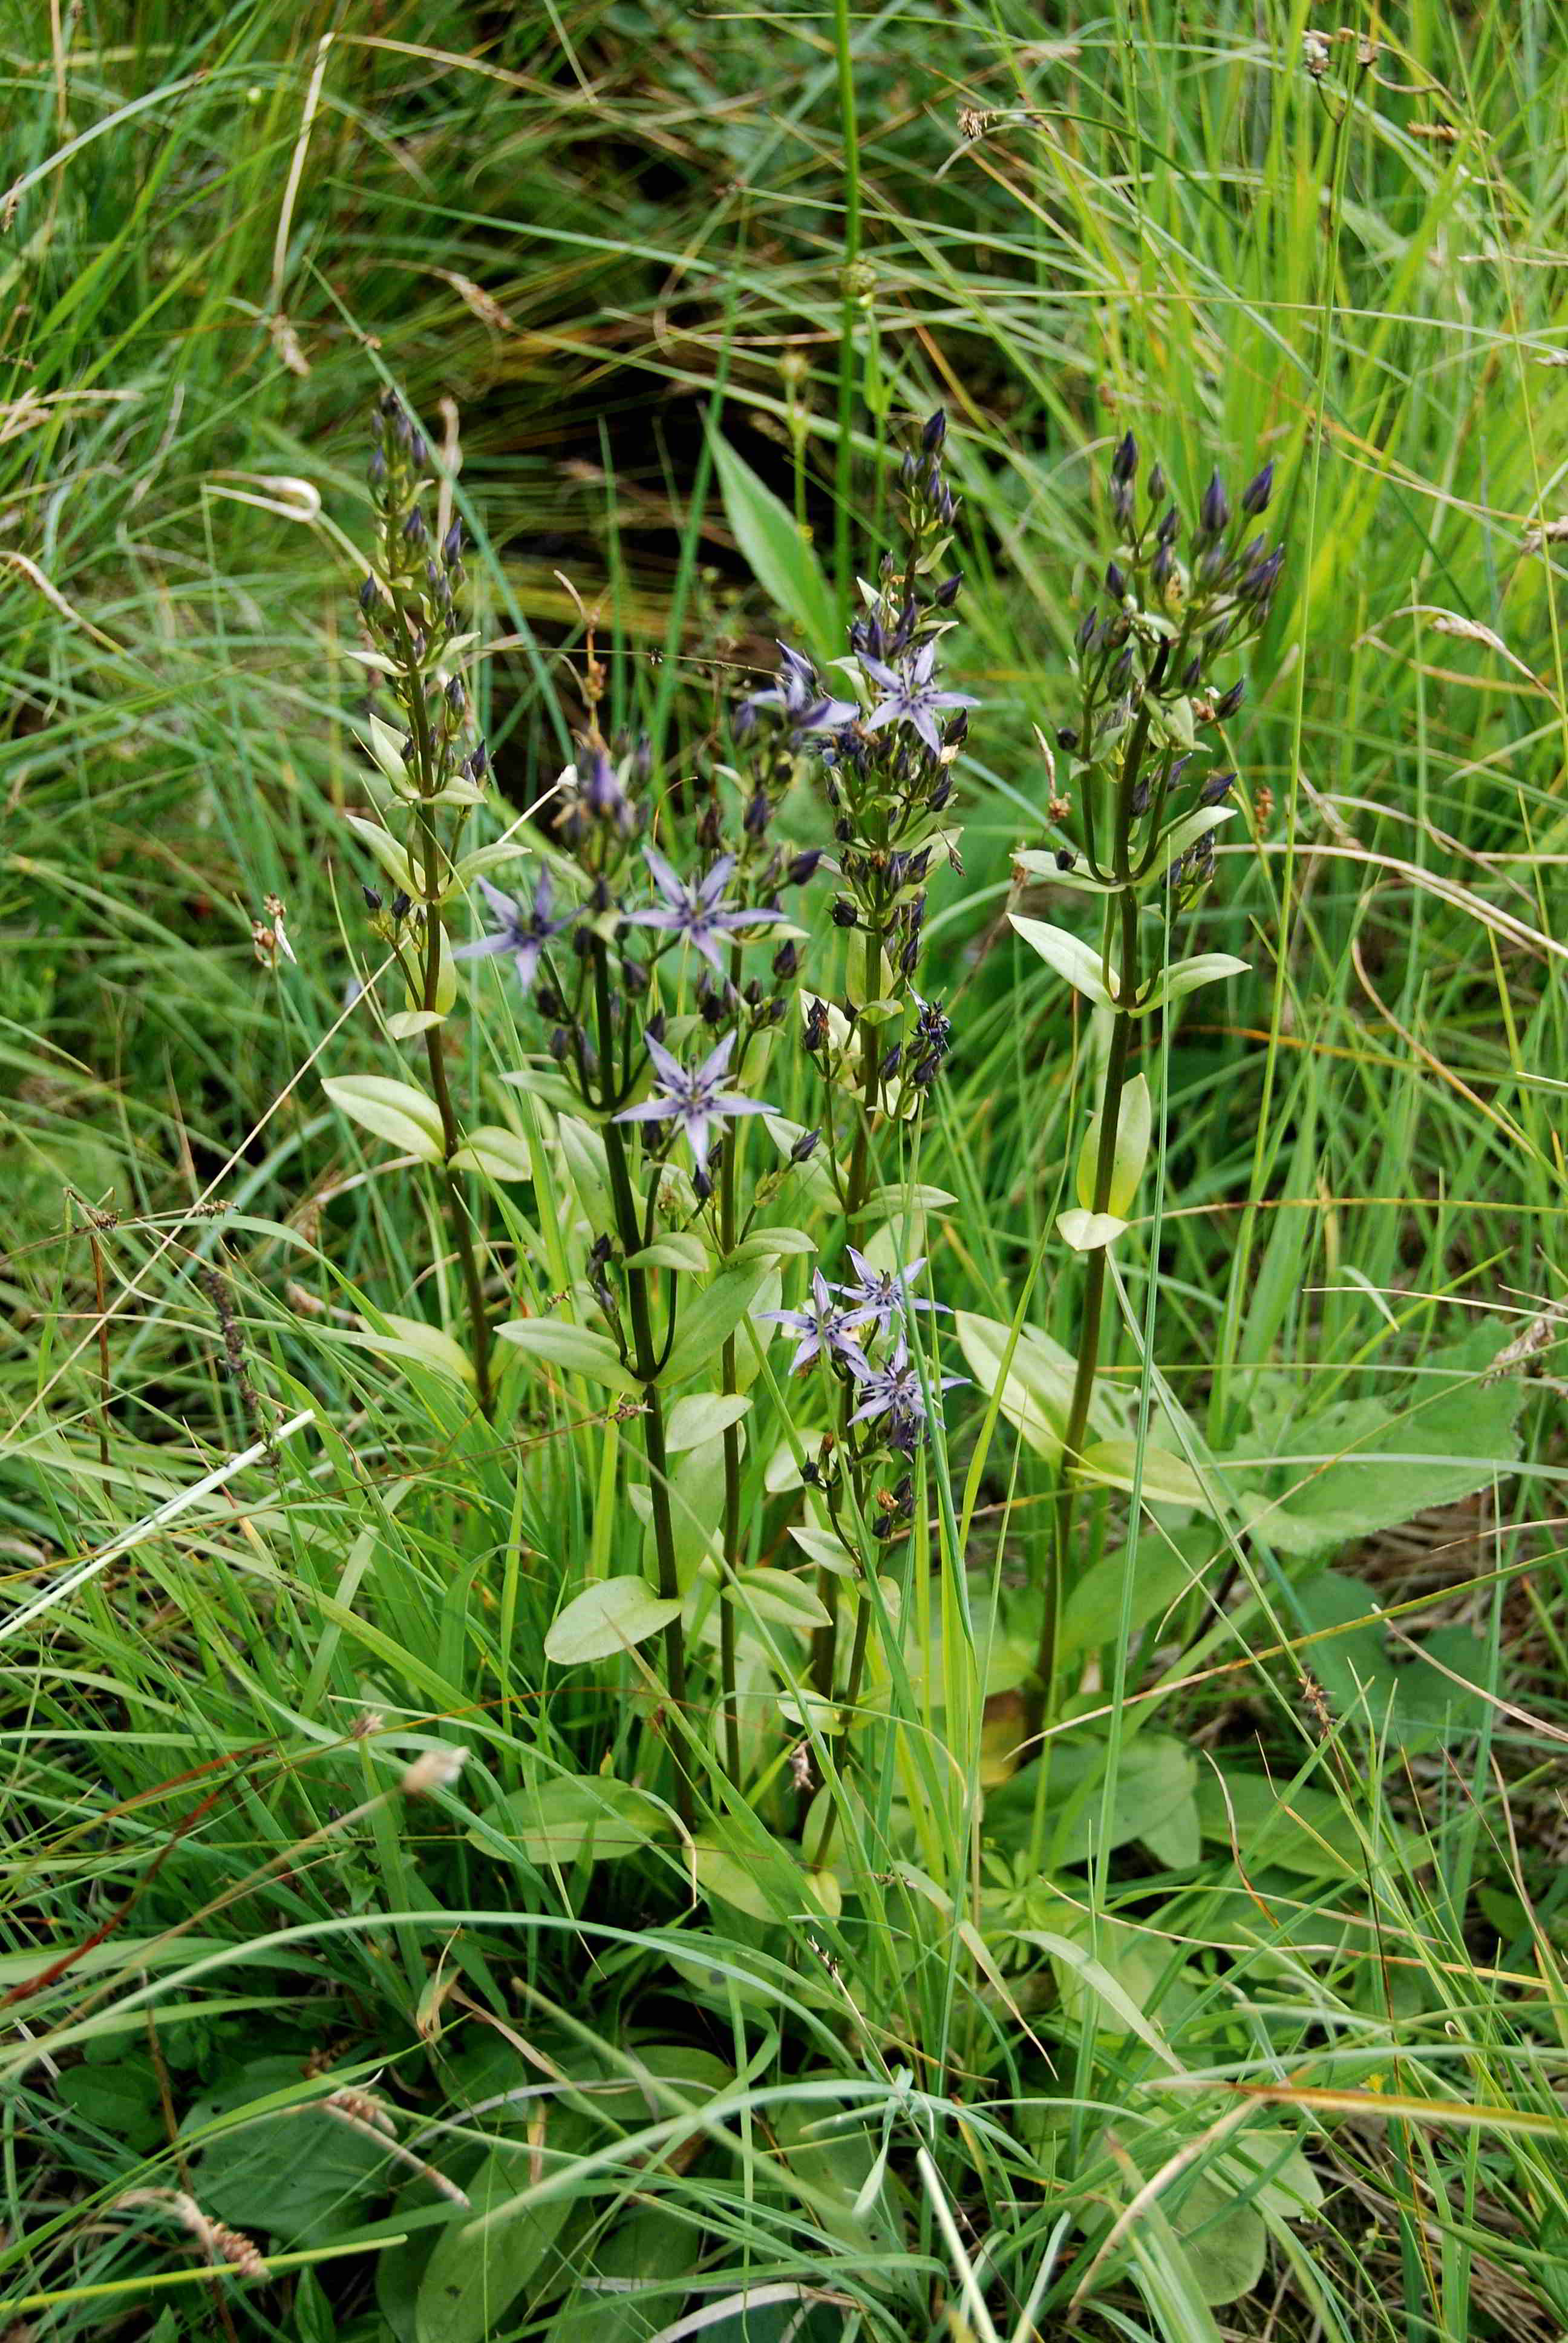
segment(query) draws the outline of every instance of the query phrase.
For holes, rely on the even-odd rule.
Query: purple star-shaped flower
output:
[[[688,1140],[699,1172],[708,1172],[710,1127],[739,1115],[775,1112],[776,1109],[727,1090],[724,1085],[736,1036],[732,1031],[696,1070],[685,1069],[668,1050],[650,1036],[646,1043],[658,1078],[651,1097],[622,1111],[614,1119],[618,1121],[675,1121]]]
[[[948,1306],[910,1292],[909,1284],[926,1265],[926,1257],[920,1256],[902,1269],[879,1272],[863,1253],[851,1245],[848,1253],[857,1274],[856,1281],[841,1282],[834,1289],[839,1295],[847,1321],[858,1326],[872,1322],[886,1335],[895,1317],[902,1318],[910,1310],[943,1311]]]
[[[722,938],[747,928],[760,928],[779,923],[783,914],[729,905],[723,891],[736,866],[733,855],[721,856],[699,881],[685,881],[668,861],[651,847],[644,847],[644,855],[664,903],[625,914],[626,922],[678,935],[706,959],[721,978],[728,973],[719,948]]]
[[[857,1379],[867,1395],[849,1419],[850,1425],[887,1417],[889,1437],[894,1446],[910,1450],[918,1442],[928,1425],[928,1407],[918,1365],[910,1358],[906,1339],[901,1332],[890,1361],[879,1366],[869,1366],[863,1375],[857,1370]],[[939,1378],[932,1386],[940,1420],[940,1393],[968,1380],[960,1375]]]
[[[776,708],[796,732],[814,732],[836,729],[859,719],[861,712],[856,702],[834,699],[824,692],[813,665],[804,655],[779,641],[781,659],[777,686],[751,695],[742,703],[742,713],[753,720],[758,709]]]
[[[970,695],[937,689],[932,683],[937,645],[930,641],[895,668],[863,652],[859,656],[860,666],[883,694],[865,721],[869,731],[898,722],[909,723],[934,756],[940,753],[942,741],[935,718],[942,709],[971,708],[979,703]]]
[[[520,989],[527,994],[536,980],[545,943],[569,926],[580,914],[575,910],[558,917],[553,916],[554,885],[548,869],[540,871],[531,909],[480,877],[477,882],[498,924],[494,931],[454,950],[454,960],[468,960],[511,953]]]
[[[811,1305],[799,1310],[774,1310],[757,1313],[760,1320],[779,1323],[796,1336],[798,1346],[790,1364],[791,1374],[808,1368],[825,1350],[847,1362],[859,1381],[872,1372],[859,1346],[849,1339],[850,1320],[846,1312],[832,1302],[832,1289],[819,1269],[813,1272]]]

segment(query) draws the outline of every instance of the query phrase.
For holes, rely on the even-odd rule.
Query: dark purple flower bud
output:
[[[822,850],[813,849],[796,854],[788,864],[785,874],[788,883],[797,886],[804,885],[813,877],[822,860]]]
[[[547,1021],[559,1020],[563,1013],[563,1005],[559,995],[551,987],[540,986],[535,993],[535,1004],[541,1018]]]
[[[1158,508],[1165,498],[1168,485],[1161,467],[1157,461],[1148,476],[1147,491],[1151,508]]]
[[[463,549],[463,531],[460,518],[455,518],[441,542],[441,555],[448,568],[460,562]]]
[[[1221,771],[1209,776],[1202,784],[1198,796],[1199,806],[1211,808],[1221,804],[1232,789],[1237,777],[1234,771]]]
[[[1111,462],[1111,478],[1113,482],[1120,484],[1131,483],[1136,475],[1139,460],[1139,449],[1134,435],[1130,429],[1115,447]]]
[[[859,926],[859,916],[856,905],[847,898],[839,897],[835,899],[832,908],[831,915],[834,925],[844,930],[853,930]]]
[[[1065,751],[1070,752],[1075,749],[1079,743],[1080,735],[1077,728],[1070,725],[1065,725],[1059,728],[1055,736],[1057,746]]]
[[[710,852],[718,849],[722,840],[722,827],[719,809],[716,800],[712,800],[705,807],[697,825],[697,841],[703,850]]]
[[[944,809],[951,799],[954,785],[950,772],[944,769],[928,795],[927,803],[930,812],[940,812]]]
[[[391,917],[395,922],[400,922],[407,914],[411,907],[411,898],[406,890],[399,890],[394,896],[389,908]]]
[[[583,801],[590,813],[601,819],[616,814],[623,801],[623,794],[612,763],[603,748],[590,748],[585,761],[579,768],[579,786]]]
[[[362,884],[362,891],[367,910],[373,913],[378,912],[382,907],[383,898],[378,890],[368,885]]]
[[[947,609],[953,607],[961,589],[962,580],[960,574],[953,573],[940,582],[935,589],[932,596],[933,606],[939,608]]]
[[[466,694],[461,679],[454,675],[448,681],[446,688],[447,704],[454,715],[461,717],[466,705]]]
[[[1229,498],[1217,472],[1213,472],[1202,497],[1200,511],[1200,527],[1205,536],[1211,538],[1220,536],[1230,523],[1231,512]]]
[[[487,745],[481,738],[477,743],[467,761],[470,778],[476,781],[482,779],[489,768]]]
[[[1148,811],[1151,796],[1150,784],[1146,781],[1141,781],[1134,788],[1130,801],[1130,809],[1134,818],[1140,818]]]
[[[358,592],[358,607],[367,617],[377,606],[379,598],[377,582],[373,575],[367,573],[364,578]]]
[[[789,1161],[795,1165],[805,1163],[815,1151],[820,1140],[820,1131],[814,1129],[804,1132],[794,1143],[790,1151]]]
[[[731,733],[737,742],[744,742],[756,729],[758,719],[754,702],[748,699],[740,701],[734,710],[731,719]]]
[[[797,974],[799,964],[799,956],[794,941],[787,939],[775,954],[771,965],[773,977],[781,981],[788,981]]]
[[[1105,592],[1120,604],[1125,598],[1127,593],[1127,580],[1119,564],[1112,558],[1107,564],[1103,580]]]
[[[747,836],[754,840],[761,838],[766,830],[771,816],[772,808],[765,792],[759,789],[748,802],[743,818],[743,827]]]
[[[691,1182],[694,1192],[699,1202],[707,1202],[713,1194],[714,1183],[707,1170],[699,1164],[692,1170]],[[717,1160],[719,1151],[717,1147],[713,1151],[713,1160]]]
[[[662,1043],[665,1038],[666,1021],[664,1012],[660,1011],[648,1020],[644,1029],[645,1039]]]
[[[754,977],[745,986],[742,997],[748,1006],[755,1011],[761,1004],[763,996],[760,980]]]
[[[961,709],[945,721],[942,731],[942,741],[945,749],[961,748],[967,740],[969,727],[969,714],[967,709]]]
[[[1261,516],[1267,508],[1271,496],[1274,473],[1274,464],[1271,459],[1246,487],[1241,499],[1242,512],[1250,517]]]
[[[804,1030],[804,1046],[809,1052],[815,1053],[826,1045],[829,1033],[829,1021],[826,1002],[814,997],[809,1001]]]
[[[416,431],[412,434],[409,443],[409,455],[411,463],[416,472],[427,472],[430,468],[430,459],[428,447],[422,435]]]
[[[1182,672],[1181,682],[1182,690],[1188,694],[1195,691],[1201,679],[1202,669],[1201,659],[1195,658],[1189,661]]]
[[[919,932],[909,935],[900,950],[899,965],[901,972],[906,977],[912,975],[919,962],[920,944]]]
[[[385,455],[381,447],[377,445],[372,451],[367,467],[367,476],[369,483],[373,489],[377,491],[385,485],[387,475]]]
[[[928,456],[934,455],[942,446],[947,433],[948,420],[945,409],[938,407],[927,420],[921,432],[921,449]]]
[[[879,1071],[883,1079],[890,1081],[896,1075],[902,1060],[903,1048],[901,1043],[895,1043],[882,1059]]]
[[[1056,850],[1054,857],[1057,868],[1063,872],[1069,872],[1074,870],[1077,864],[1077,855],[1072,850],[1063,847]]]
[[[1245,679],[1241,679],[1231,687],[1215,705],[1215,714],[1217,720],[1223,722],[1234,715],[1240,708],[1245,696]]]
[[[839,844],[848,844],[854,836],[853,825],[846,816],[836,821],[834,827],[834,838]]]
[[[1267,556],[1242,581],[1239,589],[1240,598],[1259,610],[1265,608],[1271,597],[1282,569],[1284,557],[1282,548],[1276,548],[1274,552]]]
[[[899,469],[900,485],[906,489],[912,488],[916,478],[917,468],[917,460],[913,450],[907,450],[902,457]]]
[[[401,534],[406,542],[414,547],[421,547],[426,543],[427,535],[427,528],[422,512],[417,507],[411,510],[404,523]]]

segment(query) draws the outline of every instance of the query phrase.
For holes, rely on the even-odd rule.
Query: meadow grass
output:
[[[5,1564],[3,2318],[15,2337],[1553,2337],[1568,2316],[1563,2061],[1563,11],[1113,7],[1101,15],[950,1],[704,13],[626,0],[15,11],[0,37],[0,1050],[7,1076],[0,1538]],[[604,729],[644,730],[678,769],[717,709],[771,670],[777,582],[756,561],[720,447],[798,517],[840,615],[889,528],[908,429],[940,402],[962,495],[950,675],[981,701],[959,770],[963,876],[934,890],[927,951],[955,1049],[910,1155],[935,1291],[970,1319],[1075,1350],[1082,1262],[1060,1244],[1101,1043],[1092,1020],[1009,928],[1013,856],[1048,830],[1074,631],[1102,563],[1111,447],[1131,427],[1187,504],[1268,456],[1288,560],[1233,735],[1242,816],[1221,837],[1193,949],[1230,950],[1251,973],[1188,1000],[1149,1051],[1157,1130],[1132,1228],[1111,1255],[1105,1381],[1131,1431],[1135,1484],[1080,1512],[1043,1756],[1022,1745],[1058,1467],[1016,1433],[1017,1384],[967,1366],[914,1521],[900,1632],[879,1607],[854,1736],[784,1720],[760,1675],[740,1707],[745,1783],[668,1713],[655,1644],[583,1670],[543,1643],[565,1604],[635,1568],[638,1425],[582,1379],[520,1359],[493,1419],[387,1313],[462,1337],[466,1300],[441,1192],[346,1121],[322,1076],[405,1071],[345,1005],[376,872],[344,813],[365,806],[362,680],[343,657],[370,540],[365,426],[392,385],[443,449],[469,541],[472,676],[498,789],[474,819],[493,840],[556,781],[586,706],[586,619],[604,673]],[[502,1316],[542,1313],[582,1275],[550,1128],[503,1080],[539,1042],[516,997],[482,970],[453,1021],[448,1062],[469,1119],[531,1146],[532,1179],[479,1185]],[[666,1830],[608,1856],[598,1839],[508,1833],[545,1785],[652,1781],[690,1755],[709,1861]],[[749,1562],[786,1562],[784,1464],[803,1428],[777,1349],[756,1385],[744,1533]],[[1158,1501],[1162,1445],[1227,1493],[1221,1523]],[[779,1106],[804,1121],[804,1069],[780,1055]]]

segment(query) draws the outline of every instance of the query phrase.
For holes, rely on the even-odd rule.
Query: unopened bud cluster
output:
[[[1082,808],[1081,836],[1057,854],[1063,871],[1086,868],[1092,878],[1125,881],[1144,875],[1162,828],[1179,810],[1223,803],[1237,777],[1208,767],[1216,732],[1242,705],[1244,680],[1225,671],[1265,627],[1282,567],[1283,552],[1258,526],[1272,500],[1273,466],[1266,463],[1234,499],[1216,473],[1185,519],[1158,462],[1141,478],[1138,441],[1129,431],[1112,452],[1108,498],[1120,538],[1101,574],[1100,594],[1075,630],[1074,661],[1078,688],[1075,719],[1057,731],[1056,745],[1070,760],[1057,784],[1077,787]],[[1182,896],[1204,883],[1212,863],[1211,830],[1171,868],[1172,883]],[[1097,799],[1107,769],[1128,776],[1129,801],[1111,811],[1110,848],[1100,852]],[[1056,806],[1073,802],[1064,789]]]
[[[483,740],[474,742],[466,688],[456,666],[467,639],[459,636],[457,596],[464,582],[462,527],[455,518],[437,540],[427,518],[426,502],[433,479],[428,445],[397,396],[389,390],[379,402],[374,420],[368,477],[376,518],[376,564],[362,581],[357,602],[401,729],[401,740],[377,738],[377,761],[402,796],[464,809],[480,801],[488,762]]]

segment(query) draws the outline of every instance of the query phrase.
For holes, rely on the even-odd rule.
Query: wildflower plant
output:
[[[471,739],[455,605],[461,538],[432,542],[421,513],[428,452],[399,405],[380,411],[372,466],[378,558],[361,595],[370,666],[397,722],[373,714],[367,745],[384,786],[378,822],[358,825],[399,891],[375,923],[408,989],[387,1033],[424,1043],[430,1090],[360,1075],[327,1085],[346,1111],[439,1166],[469,1298],[477,1397],[496,1404],[489,1342],[599,1386],[638,1417],[641,1460],[624,1494],[630,1520],[647,1524],[648,1562],[584,1588],[558,1614],[546,1654],[562,1665],[657,1643],[658,1728],[673,1757],[675,1805],[689,1825],[699,1780],[715,1760],[737,1785],[747,1774],[743,1718],[775,1699],[819,1735],[845,1735],[865,1684],[878,1560],[911,1528],[922,1454],[951,1383],[932,1357],[940,1308],[908,1246],[910,1147],[951,1039],[945,1011],[918,990],[929,885],[958,855],[952,772],[973,703],[939,671],[959,582],[949,564],[955,506],[940,468],[944,418],[934,416],[900,470],[903,545],[885,558],[827,675],[785,646],[777,679],[736,706],[727,737],[690,773],[658,769],[646,743],[600,730],[601,671],[588,644],[578,748],[528,837],[461,853],[463,822],[485,796],[486,750]],[[537,1161],[519,1134],[458,1121],[440,1031],[456,1001],[457,967],[489,961],[533,1026],[537,1045],[510,1074],[560,1179],[578,1274],[554,1311],[489,1325],[467,1171],[533,1178]],[[812,1389],[789,1508],[809,1563],[792,1573],[753,1564],[745,1422],[775,1332],[793,1338],[784,1374]],[[459,893],[469,892],[477,931],[453,949],[444,918]],[[490,875],[497,860],[532,850],[537,873],[518,890]],[[809,1123],[787,1120],[779,1101],[806,1086],[814,1101]],[[693,1642],[716,1657],[717,1698],[707,1702]],[[781,1289],[798,1256],[810,1286],[792,1305]],[[816,832],[782,836],[786,798]],[[784,1628],[811,1638],[803,1671]]]
[[[1272,498],[1273,466],[1265,464],[1234,502],[1216,473],[1186,523],[1158,463],[1141,479],[1139,445],[1129,431],[1111,456],[1108,497],[1117,540],[1075,637],[1076,708],[1055,739],[1067,762],[1060,780],[1049,744],[1054,843],[1015,857],[1020,882],[1043,880],[1087,897],[1100,917],[1097,940],[1013,910],[1015,931],[1110,1024],[1099,1101],[1083,1137],[1076,1171],[1077,1202],[1058,1218],[1058,1235],[1086,1264],[1077,1351],[1061,1432],[1060,1471],[1033,1694],[1036,1721],[1051,1702],[1058,1614],[1071,1563],[1075,1506],[1081,1487],[1126,1483],[1125,1443],[1089,1441],[1102,1342],[1110,1249],[1125,1230],[1149,1153],[1153,1119],[1148,1078],[1133,1059],[1151,1019],[1201,986],[1243,971],[1247,963],[1225,952],[1168,958],[1168,941],[1213,876],[1215,833],[1237,813],[1223,729],[1243,703],[1245,681],[1232,668],[1265,626],[1284,558],[1261,527]],[[1146,1452],[1145,1469],[1201,1503],[1203,1487],[1181,1457]]]
[[[457,598],[464,583],[462,528],[455,519],[437,537],[427,517],[434,470],[429,447],[396,393],[387,392],[375,413],[368,475],[376,528],[374,556],[357,594],[367,644],[353,655],[369,673],[370,699],[365,739],[377,801],[376,818],[349,817],[390,881],[390,891],[367,885],[364,891],[375,933],[404,982],[406,1005],[385,1020],[390,1038],[422,1041],[429,1090],[376,1075],[338,1077],[325,1082],[329,1096],[355,1119],[435,1168],[444,1186],[447,1222],[461,1272],[469,1319],[469,1366],[482,1413],[493,1411],[491,1336],[481,1257],[485,1242],[466,1174],[477,1167],[452,1096],[443,1029],[457,1001],[457,974],[446,925],[446,906],[490,865],[518,850],[501,842],[464,856],[460,844],[469,816],[487,796],[487,750],[474,726],[461,661],[476,637],[460,630]],[[537,956],[548,913],[548,897],[486,949],[510,950],[520,976]]]

